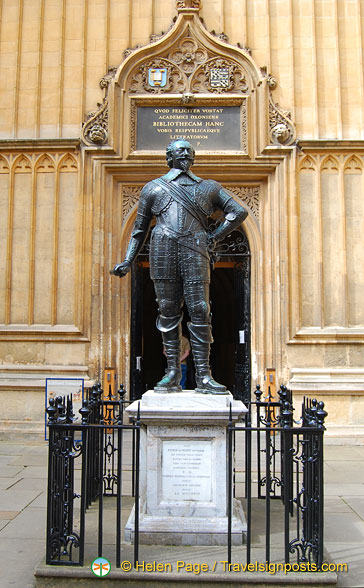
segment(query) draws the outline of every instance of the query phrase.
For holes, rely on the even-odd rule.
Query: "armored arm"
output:
[[[213,232],[208,235],[208,239],[211,245],[213,245],[217,242],[222,240],[235,229],[244,221],[248,214],[245,208],[244,208],[234,200],[230,194],[220,186],[215,203],[216,208],[223,210],[225,216],[223,221]]]
[[[148,183],[142,190],[140,197],[137,214],[132,233],[123,262],[114,266],[110,273],[119,277],[125,276],[130,270],[133,262],[142,248],[148,234],[149,226],[152,218],[151,203],[152,193]]]

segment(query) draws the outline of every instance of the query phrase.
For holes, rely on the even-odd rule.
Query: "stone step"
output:
[[[232,547],[232,564],[229,572],[226,547],[198,546],[140,546],[138,569],[133,569],[134,553],[133,545],[122,543],[121,568],[115,569],[115,545],[104,545],[103,554],[111,563],[111,572],[102,578],[95,576],[91,570],[91,564],[97,553],[97,544],[85,544],[85,566],[70,566],[46,565],[44,560],[35,568],[36,588],[99,588],[101,579],[103,588],[141,588],[200,588],[201,586],[221,588],[268,587],[296,586],[302,584],[305,588],[334,587],[337,583],[337,572],[290,572],[278,571],[274,573],[273,565],[280,561],[281,554],[276,548],[271,548],[271,564],[265,563],[265,548],[257,543],[252,546],[252,551],[250,569],[246,567],[246,546]],[[292,558],[292,564],[296,561]]]
[[[89,569],[73,567],[64,567],[46,566],[42,564],[37,567],[35,573],[36,579],[35,588],[100,588],[101,580],[103,588],[136,588],[140,587],[147,588],[197,588],[204,586],[211,588],[231,588],[235,586],[241,588],[277,586],[277,587],[302,585],[306,588],[318,588],[325,587],[330,588],[337,585],[337,576],[335,572],[315,573],[302,572],[285,574],[280,572],[273,575],[267,572],[228,572],[220,574],[216,574],[209,572],[203,573],[153,572],[139,571],[124,572],[120,570],[112,571],[106,576],[102,578],[96,577]]]

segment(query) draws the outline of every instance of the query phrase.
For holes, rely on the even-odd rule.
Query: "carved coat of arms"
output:
[[[148,80],[149,86],[154,87],[162,87],[166,86],[167,80],[167,68],[154,68],[152,67],[148,69]]]
[[[229,86],[229,73],[230,73],[228,68],[210,68],[210,86],[213,88],[221,88],[221,87],[225,88]]]

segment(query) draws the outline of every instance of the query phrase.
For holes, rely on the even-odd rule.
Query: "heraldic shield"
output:
[[[165,68],[149,68],[148,71],[148,82],[151,87],[163,87],[166,85],[167,81],[167,69]]]

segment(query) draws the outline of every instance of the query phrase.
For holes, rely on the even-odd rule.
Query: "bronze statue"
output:
[[[169,143],[166,152],[166,157],[170,170],[167,174],[146,184],[141,191],[136,220],[124,261],[116,265],[110,273],[121,277],[130,271],[132,264],[145,241],[152,218],[156,216],[156,224],[152,232],[150,244],[150,274],[153,281],[159,307],[157,327],[161,332],[167,360],[166,374],[154,388],[155,392],[179,392],[181,379],[180,356],[182,309],[184,299],[191,319],[188,326],[196,374],[196,392],[215,394],[228,394],[226,387],[212,379],[209,362],[210,346],[212,341],[210,308],[209,303],[210,255],[216,244],[242,223],[248,214],[220,184],[212,180],[204,180],[196,176],[190,171],[195,153],[190,143],[181,138]],[[208,232],[208,218],[217,208],[224,212],[224,221],[212,232]]]

